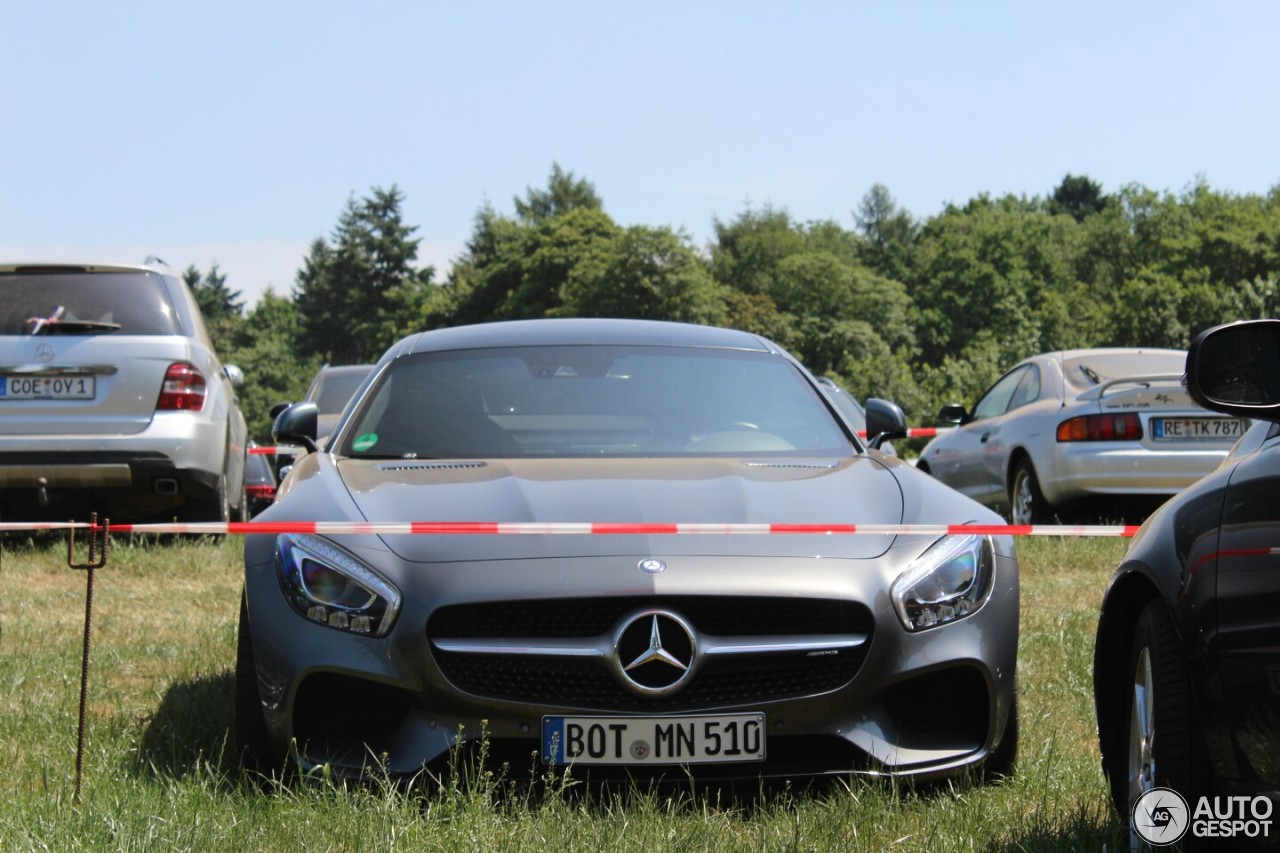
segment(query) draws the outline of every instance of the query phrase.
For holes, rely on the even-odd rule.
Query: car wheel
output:
[[[228,492],[226,473],[220,475],[211,494],[206,493],[203,497],[188,500],[179,510],[179,519],[184,522],[192,523],[209,522],[226,522],[230,520],[231,508]]]
[[[1154,601],[1147,605],[1139,617],[1129,653],[1127,671],[1132,676],[1127,683],[1125,730],[1122,734],[1126,746],[1118,753],[1124,764],[1115,761],[1109,773],[1112,796],[1119,813],[1129,826],[1130,849],[1147,849],[1132,825],[1132,807],[1142,795],[1156,787],[1172,788],[1188,800],[1203,790],[1204,759],[1203,750],[1195,725],[1196,715],[1188,671],[1172,621],[1162,602]]]
[[[243,768],[253,770],[270,771],[278,768],[268,735],[257,682],[256,665],[248,619],[246,594],[242,592],[238,632],[235,674],[235,706],[233,742],[237,759]]]
[[[1034,468],[1029,458],[1024,457],[1016,464],[1011,482],[1009,495],[1011,510],[1010,517],[1013,524],[1020,525],[1028,525],[1042,523],[1051,516],[1051,511],[1041,491]]]
[[[239,522],[249,521],[251,516],[246,485],[242,482],[237,503],[229,508],[229,520]]]

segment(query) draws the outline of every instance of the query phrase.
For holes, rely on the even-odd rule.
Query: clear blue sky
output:
[[[139,262],[154,253],[179,269],[216,262],[251,302],[268,285],[287,295],[311,239],[329,235],[347,199],[396,183],[407,196],[402,210],[421,238],[421,260],[443,270],[461,250],[481,204],[512,211],[511,197],[544,183],[554,161],[593,182],[618,223],[677,226],[705,246],[715,218],[728,221],[749,205],[784,207],[798,220],[833,219],[852,228],[852,212],[873,183],[884,183],[904,208],[921,219],[982,192],[1048,195],[1067,173],[1086,174],[1111,192],[1130,182],[1177,193],[1202,174],[1214,189],[1261,194],[1280,183],[1280,2],[792,2],[483,2],[185,2],[0,0],[0,260],[65,259]]]

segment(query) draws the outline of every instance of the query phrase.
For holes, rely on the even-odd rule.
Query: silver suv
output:
[[[246,507],[244,483],[246,428],[234,391],[244,380],[240,370],[219,363],[190,288],[165,267],[143,266],[0,264],[0,519],[84,519],[92,510],[115,521],[164,520],[212,521],[243,517]]]

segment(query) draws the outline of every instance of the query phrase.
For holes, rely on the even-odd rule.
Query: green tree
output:
[[[328,363],[355,363],[373,360],[400,336],[416,329],[434,272],[433,268],[415,269],[419,240],[412,237],[417,228],[404,223],[400,210],[404,196],[394,185],[389,189],[374,188],[370,196],[358,202],[350,198],[328,243],[316,238],[296,278],[294,294],[302,329],[301,347],[304,355],[319,357]]]
[[[477,213],[466,250],[452,269],[439,296],[431,300],[424,318],[428,327],[539,317],[559,309],[562,303],[561,290],[573,265],[596,252],[620,231],[604,210],[593,184],[554,164],[546,189],[528,188],[525,198],[513,198],[516,217],[504,215],[486,203]]]
[[[551,313],[561,316],[617,317],[664,320],[715,325],[722,324],[727,316],[720,289],[711,277],[703,261],[681,236],[668,229],[634,226],[626,229],[600,247],[601,251],[585,256],[568,270],[563,289],[563,305]]]
[[[893,197],[884,185],[877,183],[864,196],[854,214],[855,222],[864,239],[863,248],[864,263],[881,275],[901,281],[905,279],[909,271],[912,249],[919,232],[919,227],[908,212],[899,208]]]
[[[243,318],[243,302],[240,291],[231,291],[226,284],[227,276],[219,270],[215,262],[203,276],[195,265],[189,265],[180,276],[190,289],[199,307],[216,350],[224,353]]]
[[[711,272],[717,281],[741,293],[750,295],[767,294],[774,290],[780,262],[786,257],[806,250],[804,233],[794,224],[786,211],[767,206],[760,210],[747,209],[729,224],[714,219],[715,240],[711,252]]]
[[[1101,185],[1085,176],[1077,176],[1068,173],[1061,183],[1054,191],[1047,204],[1049,213],[1069,215],[1078,222],[1083,222],[1086,218],[1103,210],[1107,204],[1107,198],[1103,192]]]
[[[557,162],[553,164],[546,189],[527,188],[525,199],[514,197],[514,204],[518,218],[525,224],[536,225],[576,209],[602,210],[603,204],[593,184],[585,179],[575,179],[572,171],[566,172]]]
[[[1037,203],[1012,197],[995,200],[982,195],[962,208],[951,206],[924,226],[917,248],[910,287],[918,318],[915,327],[920,340],[923,364],[938,365],[948,356],[962,356],[970,346],[983,338],[1000,349],[1000,360],[1010,365],[1025,356],[1061,345],[1060,330],[1076,324],[1076,312],[1088,316],[1089,303],[1080,304],[1063,296],[1078,292],[1075,257],[1081,246],[1079,227],[1071,218],[1048,215]]]

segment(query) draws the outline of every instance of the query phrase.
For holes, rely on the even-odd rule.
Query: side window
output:
[[[1008,373],[993,385],[974,407],[973,414],[973,420],[980,420],[1004,413],[1009,408],[1015,392],[1019,384],[1030,367],[1022,367]]]
[[[1008,410],[1012,410],[1036,401],[1040,394],[1041,385],[1039,367],[1033,364],[1028,366],[1016,388]]]

